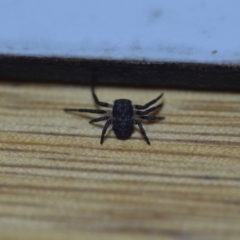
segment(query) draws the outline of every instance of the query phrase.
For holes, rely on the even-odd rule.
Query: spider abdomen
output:
[[[130,137],[133,131],[134,125],[133,113],[133,109],[131,101],[127,99],[119,99],[114,101],[114,104],[112,112],[112,128],[117,138],[121,139],[125,139]]]
[[[113,118],[112,123],[112,128],[117,138],[122,139],[126,139],[130,137],[133,131],[134,126],[134,122],[133,118],[126,117],[122,118],[118,118],[120,117],[116,118]]]

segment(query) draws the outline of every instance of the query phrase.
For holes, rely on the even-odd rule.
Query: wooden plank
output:
[[[66,114],[62,109],[68,107],[94,108],[94,104],[88,86],[28,85],[19,85],[1,84],[0,90],[0,239],[161,239],[239,239],[240,227],[240,94],[187,91],[178,91],[168,90],[164,91],[164,106],[161,112],[166,118],[163,122],[143,125],[152,143],[149,147],[143,139],[139,131],[135,130],[130,140],[117,140],[111,130],[108,134],[103,145],[99,144],[103,122],[92,126],[88,122],[93,116],[89,114]],[[157,89],[144,89],[99,87],[95,90],[102,101],[111,102],[117,98],[131,98],[134,103],[142,104],[156,97],[163,90]]]

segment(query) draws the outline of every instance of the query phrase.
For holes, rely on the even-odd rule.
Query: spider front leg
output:
[[[161,108],[163,105],[163,103],[160,104],[154,107],[148,109],[144,111],[136,111],[136,114],[139,115],[145,115],[156,110],[157,109]]]
[[[140,121],[136,120],[135,119],[135,124],[137,124],[146,142],[150,145],[150,142],[142,125]]]
[[[64,111],[69,112],[84,112],[91,113],[100,114],[104,114],[108,112],[106,110],[94,109],[70,109],[66,108],[68,109],[64,109]]]
[[[96,104],[103,107],[113,107],[113,105],[105,102],[100,102],[96,94],[95,95],[94,87],[92,87],[92,95]]]
[[[109,116],[104,116],[102,117],[93,119],[89,121],[89,123],[98,122],[106,120],[110,118]]]
[[[141,110],[145,109],[157,102],[161,97],[162,99],[163,93],[161,93],[158,97],[149,102],[144,105],[133,105],[134,108]]]

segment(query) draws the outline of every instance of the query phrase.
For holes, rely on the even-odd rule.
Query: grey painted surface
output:
[[[0,55],[7,54],[30,56],[46,56],[69,57],[116,60],[136,60],[194,62],[220,64],[225,63],[240,64],[240,0],[220,0],[180,0],[170,0],[166,1],[156,0],[132,0],[128,1],[114,0],[50,0],[1,0],[0,5]]]

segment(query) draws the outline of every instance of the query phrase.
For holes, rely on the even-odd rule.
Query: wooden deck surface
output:
[[[13,85],[1,83],[0,88],[0,239],[61,239],[112,239],[116,240],[169,239],[240,239],[240,93],[220,93],[131,88],[97,87],[96,92],[101,101],[111,102],[117,98],[129,98],[135,103],[143,104],[156,97],[160,92],[164,91],[164,106],[160,114],[166,117],[164,121],[143,125],[151,142],[148,147],[137,128],[129,140],[122,141],[115,138],[113,131],[108,132],[103,145],[99,144],[103,123],[92,125],[87,122],[96,115],[90,114],[70,114],[63,111],[65,107],[95,108],[89,86],[27,85]]]

